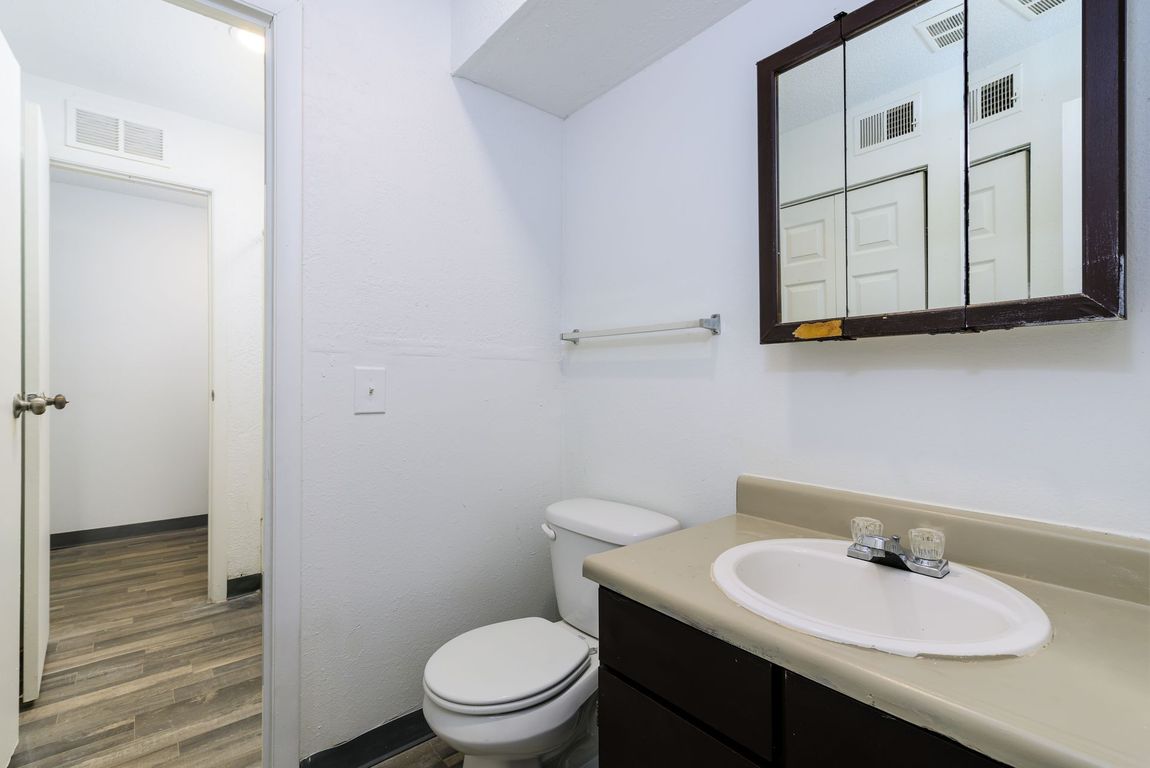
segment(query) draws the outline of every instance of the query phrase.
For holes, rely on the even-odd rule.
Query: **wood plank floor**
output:
[[[259,593],[222,604],[207,603],[207,529],[191,529],[53,551],[51,565],[51,631],[41,698],[20,715],[20,742],[10,766],[102,768],[160,766],[238,768],[261,765],[261,603]]]

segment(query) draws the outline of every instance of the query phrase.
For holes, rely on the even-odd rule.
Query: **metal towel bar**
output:
[[[707,329],[714,335],[721,334],[721,319],[719,314],[714,314],[708,318],[672,323],[625,327],[610,329],[583,331],[576,329],[560,335],[561,340],[577,344],[582,339],[608,337],[678,330],[699,329]]]

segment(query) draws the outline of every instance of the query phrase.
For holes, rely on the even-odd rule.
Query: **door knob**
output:
[[[52,398],[42,394],[34,394],[22,396],[18,394],[13,398],[13,412],[14,418],[18,418],[25,412],[30,411],[35,415],[43,415],[50,405],[59,410],[64,409],[69,402],[63,394],[58,394]]]
[[[13,414],[14,418],[18,418],[25,412],[30,411],[36,415],[41,415],[46,412],[48,405],[48,400],[41,395],[32,395],[25,398],[17,394],[13,399]]]

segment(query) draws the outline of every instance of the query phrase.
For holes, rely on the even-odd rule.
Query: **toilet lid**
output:
[[[574,633],[542,618],[532,617],[493,624],[469,631],[451,640],[435,652],[425,667],[424,682],[428,692],[443,701],[471,707],[487,707],[515,703],[537,698],[574,679],[588,664],[589,648],[586,642]]]

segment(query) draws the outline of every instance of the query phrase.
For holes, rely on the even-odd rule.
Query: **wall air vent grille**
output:
[[[67,132],[66,143],[73,148],[99,152],[131,160],[163,165],[166,159],[165,133],[163,129],[100,111],[69,104],[67,114]]]
[[[78,144],[85,145],[109,151],[118,152],[120,147],[121,122],[118,118],[78,108],[75,112],[75,139]]]
[[[978,85],[971,90],[969,96],[969,123],[973,126],[1014,113],[1019,110],[1021,103],[1018,72],[1014,71],[994,78]]]
[[[124,141],[123,150],[127,154],[155,161],[164,161],[164,131],[159,128],[152,127],[129,121],[124,121]]]
[[[855,153],[870,151],[892,143],[917,136],[919,131],[919,100],[917,96],[907,101],[856,118],[855,143]]]
[[[928,48],[933,52],[939,51],[947,47],[961,43],[965,36],[965,15],[964,8],[960,5],[917,24],[916,28]]]
[[[1058,7],[1064,4],[1067,0],[1003,0],[1004,3],[1028,18],[1032,19]]]

